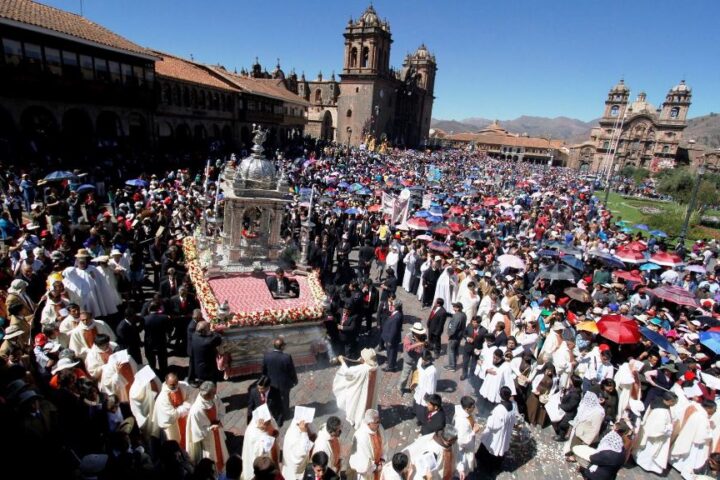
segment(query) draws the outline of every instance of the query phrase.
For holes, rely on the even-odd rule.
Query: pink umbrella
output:
[[[624,262],[629,263],[638,264],[642,263],[646,263],[647,261],[644,255],[638,251],[626,249],[620,249],[616,250],[615,257]]]
[[[696,300],[691,292],[680,287],[676,286],[663,286],[648,290],[648,292],[660,299],[666,301],[680,305],[696,307],[698,305]]]
[[[640,252],[646,251],[648,249],[647,245],[643,242],[639,241],[633,241],[629,243],[621,246],[620,248]]]
[[[501,255],[498,259],[501,269],[512,268],[521,270],[525,270],[525,264],[521,258],[515,255],[511,255],[505,254],[507,255]]]
[[[425,234],[423,234],[416,237],[415,236],[415,240],[425,241],[426,242],[430,242],[434,240],[432,236]]]
[[[640,283],[645,283],[645,281],[638,270],[633,270],[630,272],[622,270],[617,270],[612,273],[616,278],[631,282]]]
[[[700,265],[687,265],[684,270],[685,272],[689,272],[702,273],[702,274],[707,273],[707,272],[706,268]]]
[[[430,224],[427,220],[418,217],[414,217],[407,221],[407,225],[408,227],[414,230],[426,230],[430,228]]]
[[[684,264],[682,258],[678,255],[673,253],[667,252],[658,252],[650,256],[650,261],[659,265],[671,267],[679,266]]]

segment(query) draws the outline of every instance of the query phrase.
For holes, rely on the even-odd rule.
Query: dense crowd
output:
[[[319,271],[328,296],[324,317],[331,359],[341,365],[333,386],[336,400],[356,434],[348,461],[341,462],[337,442],[342,421],[334,416],[315,433],[311,419],[292,422],[281,441],[278,429],[289,419],[288,391],[297,382],[291,362],[273,374],[272,363],[252,388],[242,452],[227,452],[222,425],[224,408],[217,395],[217,349],[223,341],[201,309],[183,263],[182,238],[197,233],[216,234],[207,220],[223,209],[216,182],[225,162],[218,160],[197,173],[183,169],[142,174],[135,178],[91,178],[80,171],[30,172],[4,167],[0,288],[4,297],[0,354],[0,416],[17,440],[5,453],[31,459],[29,471],[47,472],[47,465],[88,478],[260,478],[332,479],[336,472],[370,478],[462,478],[499,470],[521,417],[535,428],[552,427],[569,463],[580,461],[585,478],[610,479],[627,463],[659,474],[674,466],[687,480],[698,474],[717,475],[720,423],[715,405],[720,369],[715,357],[720,348],[717,242],[700,239],[691,246],[669,244],[666,232],[648,232],[611,215],[595,194],[593,181],[566,169],[503,161],[460,150],[375,152],[328,145],[277,156],[276,163],[293,185],[283,223],[283,267],[306,265]],[[379,362],[384,357],[384,372],[402,370],[398,387],[415,413],[419,437],[402,451],[387,459],[377,409]],[[447,419],[437,387],[437,368],[455,371],[478,392],[475,398],[466,396]],[[396,293],[401,289],[421,303],[428,314],[403,335],[403,306]],[[307,258],[301,258],[301,230],[312,219]],[[172,356],[189,356],[189,372],[173,366]],[[36,451],[49,461],[38,465]]]

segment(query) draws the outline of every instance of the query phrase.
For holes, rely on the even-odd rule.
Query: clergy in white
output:
[[[385,448],[384,433],[380,425],[380,418],[378,410],[370,409],[365,412],[361,423],[353,437],[353,442],[349,460],[349,466],[357,475],[360,480],[379,480],[380,475],[385,459]]]
[[[265,456],[271,457],[277,467],[279,464],[279,452],[280,448],[279,429],[268,408],[266,403],[253,410],[252,417],[245,430],[242,449],[243,467],[241,477],[242,480],[250,480],[254,479],[253,463],[258,457]]]
[[[678,470],[685,480],[691,480],[695,477],[694,470],[703,466],[708,458],[713,437],[713,430],[710,420],[716,409],[716,403],[705,400],[700,406],[696,403],[690,405],[686,411],[684,420],[679,434],[673,443],[670,455],[670,461],[673,467]]]
[[[453,298],[453,291],[456,286],[456,278],[454,275],[453,267],[449,266],[444,269],[444,270],[439,277],[437,283],[434,295],[434,299],[442,298],[446,305],[451,305]]]
[[[148,440],[154,432],[155,426],[152,420],[152,414],[155,403],[155,398],[161,387],[161,383],[150,366],[146,365],[135,374],[133,382],[129,392],[130,409],[138,427]]]
[[[281,472],[285,480],[300,480],[305,473],[305,469],[308,464],[310,454],[313,448],[313,443],[310,439],[309,434],[311,425],[302,420],[298,421],[293,420],[290,426],[285,433],[283,445],[283,466]]]
[[[342,433],[342,423],[340,418],[336,416],[330,416],[323,427],[319,431],[315,440],[312,453],[323,452],[328,455],[328,466],[334,470],[338,474],[342,471],[341,447],[339,438]]]
[[[480,431],[481,425],[475,421],[474,415],[476,407],[475,400],[469,396],[463,396],[459,405],[455,405],[455,412],[453,421],[458,435],[456,446],[456,458],[458,466],[458,471],[466,476],[474,470],[475,466],[475,453],[477,449],[477,433]]]
[[[177,442],[183,450],[187,449],[185,438],[186,432],[187,417],[193,400],[193,392],[191,388],[188,384],[180,382],[176,374],[170,372],[166,376],[160,392],[156,398],[153,413],[153,421],[158,430],[159,435],[161,431],[164,435],[164,440],[172,440]]]
[[[102,368],[102,372],[98,384],[100,392],[109,395],[113,394],[117,396],[121,402],[125,403],[129,402],[129,393],[133,383],[138,367],[133,358],[128,355],[127,350],[121,350],[110,355],[107,362]],[[97,340],[99,344],[104,335],[100,335]]]
[[[516,421],[517,411],[515,406],[511,399],[512,393],[509,387],[502,386],[499,393],[500,399],[500,403],[495,406],[487,420],[485,428],[479,439],[481,444],[478,453],[478,460],[483,466],[487,465],[491,471],[497,469],[501,466],[504,455],[509,450],[513,428]]]
[[[433,358],[432,353],[428,350],[424,350],[420,359],[418,359],[417,369],[418,377],[418,383],[415,389],[413,398],[416,417],[418,422],[422,421],[426,414],[425,408],[427,404],[425,399],[427,395],[436,393],[437,385],[437,370],[433,363]]]
[[[412,478],[414,468],[410,462],[407,453],[399,452],[394,454],[391,462],[386,462],[381,470],[380,480],[404,480]]]
[[[641,395],[641,387],[639,375],[639,371],[643,368],[643,363],[638,360],[632,359],[621,365],[615,375],[614,379],[618,393],[618,406],[617,419],[619,420],[623,415],[626,409],[629,405],[631,399],[639,400]]]
[[[189,410],[186,428],[186,440],[189,457],[195,464],[205,457],[215,461],[217,472],[223,472],[228,457],[228,453],[225,441],[225,433],[221,422],[225,413],[225,408],[216,393],[216,387],[213,382],[205,381],[199,386],[199,393]]]
[[[496,404],[501,401],[500,394],[501,387],[508,387],[512,395],[516,395],[515,388],[515,383],[512,376],[512,367],[510,363],[505,361],[503,351],[499,349],[495,349],[493,353],[492,364],[483,363],[484,381],[479,391],[480,395],[491,403]]]
[[[76,266],[66,268],[63,272],[63,283],[66,289],[79,299],[81,309],[92,312],[96,316],[106,316],[111,315],[117,312],[117,307],[116,300],[110,287],[102,274],[95,266],[89,265],[89,255],[86,249],[80,249],[76,257]]]
[[[74,351],[78,357],[85,359],[87,352],[93,345],[98,334],[103,334],[109,337],[110,340],[114,342],[116,338],[110,327],[105,322],[98,320],[94,320],[91,312],[85,311],[81,311],[79,317],[81,323],[70,332],[69,341],[69,348]]]
[[[640,429],[638,446],[635,455],[636,464],[647,471],[662,474],[667,466],[673,429],[673,420],[670,408],[677,403],[677,396],[671,392],[663,392],[662,397],[656,397],[653,403],[646,412]]]
[[[428,474],[434,480],[451,480],[458,467],[453,450],[459,434],[453,425],[446,425],[442,431],[421,436],[402,451],[408,454],[410,461],[414,466],[414,475],[411,480],[420,480],[427,479]]]
[[[369,348],[361,350],[361,363],[349,367],[347,361],[343,356],[338,357],[341,366],[335,375],[332,388],[339,409],[345,412],[346,419],[352,426],[357,427],[362,423],[363,416],[366,410],[377,406],[378,384],[379,370],[374,349]]]

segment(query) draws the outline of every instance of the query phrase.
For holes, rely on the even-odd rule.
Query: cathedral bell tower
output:
[[[387,21],[381,21],[371,4],[356,22],[349,21],[344,33],[345,44],[343,75],[389,75],[389,61],[391,40],[390,27]]]
[[[630,90],[624,83],[624,80],[621,79],[610,91],[605,102],[605,109],[603,115],[603,119],[610,119],[614,120],[624,113],[626,110],[629,98]]]
[[[686,120],[692,97],[691,88],[682,80],[679,84],[675,86],[668,92],[660,114],[660,119],[675,122],[685,122]]]

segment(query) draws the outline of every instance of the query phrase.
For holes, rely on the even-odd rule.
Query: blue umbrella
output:
[[[81,193],[84,191],[92,190],[96,190],[96,188],[94,185],[88,184],[82,184],[84,185],[80,185],[76,190],[77,193]]]
[[[443,219],[442,217],[438,216],[434,216],[430,215],[432,216],[427,217],[427,221],[428,221],[431,223],[438,223],[442,221]]]
[[[338,188],[341,188],[345,189],[349,187],[350,185],[350,184],[344,181],[342,181],[337,184]]]
[[[54,171],[44,177],[44,181],[60,181],[72,178],[74,176],[72,172],[68,171]]]
[[[538,251],[538,255],[540,256],[549,257],[558,257],[560,253],[554,250],[546,249],[542,249]]]
[[[566,255],[561,258],[562,262],[583,273],[585,267],[583,262],[574,256],[570,255]]]
[[[699,334],[700,343],[707,347],[711,350],[716,354],[720,354],[720,332],[710,331],[706,331]]]
[[[365,188],[362,189],[357,191],[356,194],[358,195],[365,196],[372,195],[373,192],[369,189]]]
[[[671,342],[661,334],[650,329],[646,327],[641,327],[640,331],[643,336],[649,340],[654,344],[669,353],[673,355],[678,355],[677,351],[671,343]]]
[[[661,269],[662,268],[658,265],[653,263],[645,263],[639,267],[639,270],[644,271],[648,271]]]
[[[426,210],[418,210],[414,215],[414,216],[422,218],[426,218],[432,216],[432,214]]]
[[[346,212],[344,213],[354,215],[360,213],[360,212],[358,209],[354,208],[350,208],[344,211]]]
[[[634,226],[634,228],[640,230],[648,231],[650,230],[648,226],[645,224],[638,224]]]
[[[627,234],[632,233],[632,229],[628,227],[623,227],[621,230],[622,233],[626,233]]]
[[[125,182],[126,185],[140,188],[141,187],[146,187],[150,184],[146,181],[138,178],[134,179],[130,179]]]
[[[667,233],[664,232],[659,230],[653,230],[649,232],[652,235],[660,238],[664,238],[668,237]]]
[[[430,211],[431,214],[436,215],[442,215],[445,213],[445,209],[441,208],[443,207],[435,206],[431,206]]]

